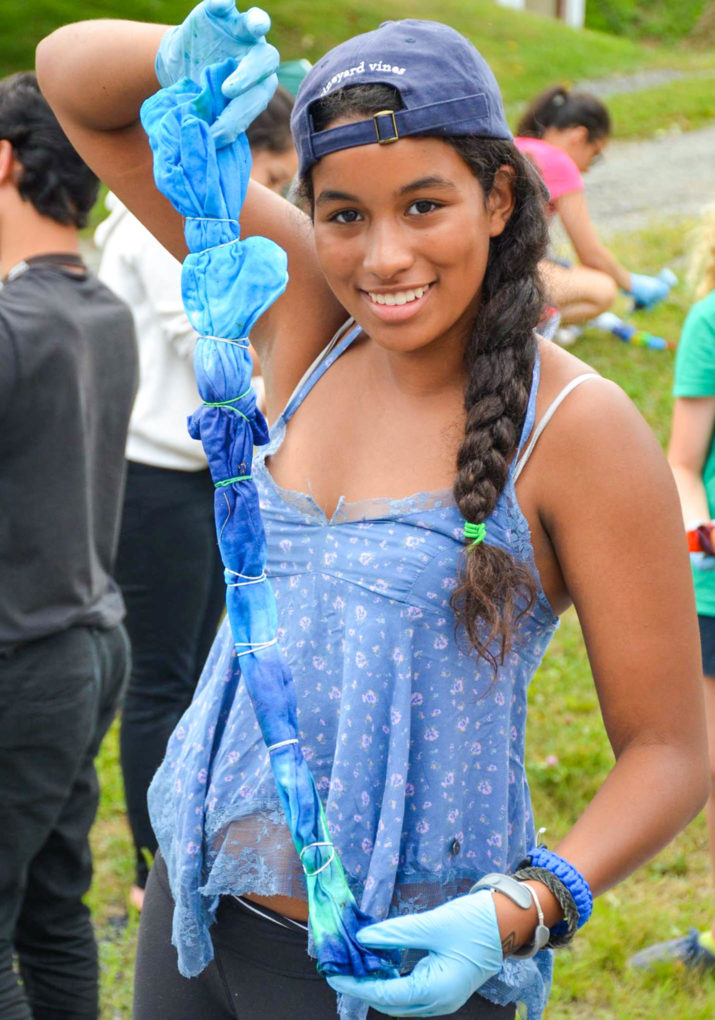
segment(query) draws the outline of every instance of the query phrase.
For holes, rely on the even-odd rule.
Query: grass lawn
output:
[[[700,817],[654,860],[613,891],[600,898],[592,919],[577,939],[572,950],[558,955],[554,988],[546,1020],[711,1020],[715,1014],[715,975],[699,976],[665,966],[650,974],[631,973],[623,966],[632,952],[648,943],[707,923],[712,909],[704,819]],[[549,844],[556,843],[596,791],[611,766],[612,756],[603,731],[577,619],[571,611],[565,616],[531,689],[528,738],[530,773],[537,825],[546,827]],[[115,726],[104,745],[100,762],[103,791],[99,818],[93,833],[96,875],[90,898],[101,940],[104,1020],[130,1020],[131,976],[138,918],[131,912],[127,928],[120,925],[126,914],[126,895],[131,879],[131,855],[120,787]],[[673,354],[631,347],[591,330],[578,341],[573,352],[625,387],[664,444],[670,421]],[[653,222],[648,229],[611,239],[612,249],[625,262],[654,270],[665,263],[681,274],[691,222]],[[682,285],[656,310],[634,316],[634,321],[653,332],[676,340],[689,300]],[[643,790],[643,796],[657,796],[657,790]]]
[[[499,81],[511,119],[515,119],[523,105],[542,89],[558,81],[568,84],[656,68],[678,69],[688,77],[670,84],[664,92],[648,90],[612,100],[617,135],[626,136],[625,124],[630,135],[645,136],[672,125],[693,128],[713,116],[713,82],[699,77],[700,72],[715,71],[715,50],[641,44],[628,38],[589,30],[577,31],[554,19],[504,8],[490,0],[372,0],[338,5],[329,0],[276,0],[266,4],[274,24],[270,37],[286,59],[305,56],[314,62],[331,46],[353,34],[371,29],[387,18],[421,17],[435,18],[453,25],[473,40],[492,67]],[[114,17],[171,23],[181,20],[191,6],[191,0],[65,0],[37,0],[32,7],[32,18],[28,18],[24,0],[2,0],[0,7],[0,36],[4,40],[0,56],[0,75],[32,66],[36,42],[59,25],[85,18]],[[621,113],[621,99],[628,105]]]

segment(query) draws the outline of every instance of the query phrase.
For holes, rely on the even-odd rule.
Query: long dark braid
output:
[[[543,210],[544,194],[537,174],[511,142],[471,137],[446,137],[479,181],[487,199],[494,185],[497,172],[504,165],[513,169],[514,210],[502,234],[492,238],[482,290],[482,299],[465,352],[467,375],[464,404],[467,415],[464,438],[458,453],[454,496],[466,521],[483,524],[494,509],[507,480],[510,462],[516,452],[528,404],[536,346],[534,333],[544,302],[536,266],[546,252],[547,230]],[[452,606],[474,649],[496,668],[509,647],[515,622],[534,602],[536,587],[531,569],[491,543],[487,532],[486,541],[466,548],[459,584],[452,597]],[[311,111],[317,131],[339,118],[352,115],[369,116],[381,110],[401,108],[400,95],[387,85],[349,86],[328,95]],[[312,208],[312,181],[308,178],[300,182],[299,199]]]
[[[547,237],[540,186],[533,171],[511,143],[473,138],[449,138],[480,182],[486,195],[490,194],[499,167],[513,167],[514,210],[502,234],[492,239],[482,290],[482,299],[466,349],[465,434],[457,456],[457,476],[454,488],[455,498],[466,522],[483,523],[494,509],[507,480],[509,467],[518,445],[529,399],[536,346],[534,330],[543,311],[543,297],[537,270],[539,259],[545,254]],[[458,590],[453,593],[452,604],[474,648],[496,668],[509,646],[514,623],[533,603],[536,589],[532,571],[508,553],[489,543],[488,528],[485,542],[466,547]]]

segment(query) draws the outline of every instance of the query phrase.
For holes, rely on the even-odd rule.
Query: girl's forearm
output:
[[[681,505],[685,527],[692,527],[699,523],[709,521],[711,516],[706,491],[700,474],[687,468],[671,463],[671,467],[675,480]]]

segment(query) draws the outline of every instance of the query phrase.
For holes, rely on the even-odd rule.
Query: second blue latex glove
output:
[[[378,948],[427,950],[428,955],[420,960],[408,976],[389,979],[356,978],[343,975],[332,975],[326,980],[339,993],[363,1000],[379,1012],[394,1017],[425,1017],[449,1014],[459,1009],[481,985],[502,968],[503,954],[493,898],[490,890],[485,889],[455,899],[430,911],[390,919],[361,929],[357,937],[363,944]]]
[[[642,274],[631,273],[631,287],[629,293],[633,299],[636,307],[648,309],[652,307],[667,296],[670,290],[670,284],[661,278]]]

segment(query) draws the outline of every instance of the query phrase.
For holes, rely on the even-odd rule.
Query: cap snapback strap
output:
[[[477,93],[415,108],[392,111],[380,111],[367,119],[312,133],[311,140],[314,157],[318,159],[332,152],[351,147],[374,143],[387,144],[409,135],[435,131],[443,127],[455,128],[461,122],[472,122],[468,133],[480,134],[478,124],[483,122],[485,130],[490,119],[487,96],[483,93]]]

